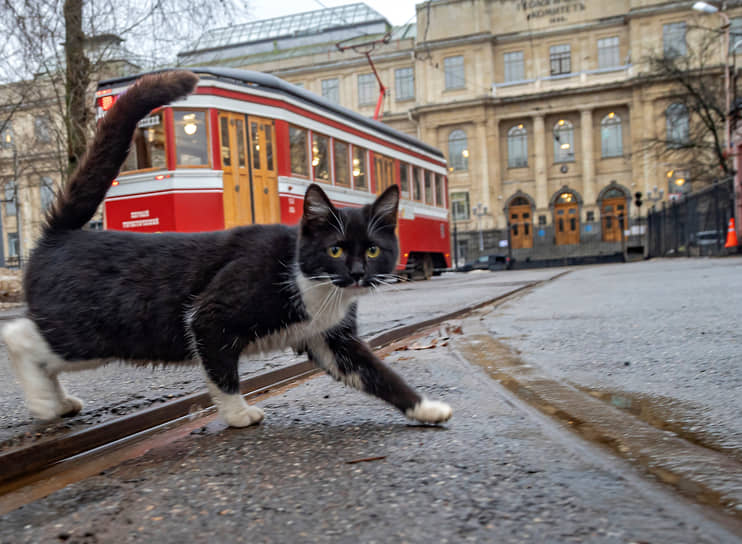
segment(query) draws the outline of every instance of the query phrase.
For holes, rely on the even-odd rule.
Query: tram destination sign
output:
[[[558,23],[567,22],[568,16],[575,13],[586,11],[586,5],[584,1],[578,0],[518,0],[518,10],[524,12],[528,21],[548,18],[549,23]]]

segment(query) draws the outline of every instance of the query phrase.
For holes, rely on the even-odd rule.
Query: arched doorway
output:
[[[508,207],[508,221],[510,229],[510,244],[513,249],[527,249],[533,247],[533,226],[532,207],[531,203],[526,196],[521,195],[513,197]]]
[[[625,228],[625,219],[627,216],[628,195],[624,190],[614,183],[603,191],[599,198],[600,206],[601,218],[602,240],[608,242],[620,242],[622,239],[622,232]]]
[[[579,203],[577,197],[573,192],[563,189],[557,196],[554,202],[554,219],[555,241],[555,245],[562,245],[579,244],[580,240],[580,230]]]

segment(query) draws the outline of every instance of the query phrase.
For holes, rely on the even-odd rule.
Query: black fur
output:
[[[404,412],[413,408],[423,399],[378,360],[356,333],[356,306],[350,297],[384,281],[394,270],[399,255],[395,229],[399,193],[396,186],[389,188],[373,204],[358,208],[335,208],[317,184],[307,188],[303,219],[297,228],[275,225],[238,227],[227,231],[192,234],[146,234],[79,230],[99,205],[124,159],[137,121],[154,109],[192,90],[197,78],[188,72],[176,71],[141,79],[119,99],[105,117],[89,153],[51,210],[44,233],[28,264],[24,284],[30,317],[53,352],[74,368],[76,362],[94,359],[170,363],[201,361],[209,377],[222,393],[232,396],[238,392],[238,358],[243,351],[295,325],[304,325],[324,310],[307,308],[299,277],[310,283],[306,292],[319,288],[328,290],[336,307],[345,299],[347,313],[308,337],[291,336],[290,348],[309,352],[314,361],[334,376],[390,402]]]

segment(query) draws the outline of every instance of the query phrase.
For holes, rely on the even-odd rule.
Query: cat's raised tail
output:
[[[64,230],[79,229],[92,218],[127,156],[137,123],[154,109],[167,104],[192,92],[199,79],[192,71],[173,70],[145,76],[138,80],[120,96],[99,124],[95,137],[75,172],[57,196],[47,215],[45,233]]]

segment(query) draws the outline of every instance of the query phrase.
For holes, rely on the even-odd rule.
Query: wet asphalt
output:
[[[0,543],[50,542],[371,542],[592,542],[713,543],[740,542],[739,538],[666,488],[643,479],[632,468],[567,433],[510,395],[478,368],[465,361],[450,344],[427,350],[395,352],[386,360],[429,397],[447,401],[454,407],[454,419],[442,427],[413,426],[388,406],[322,376],[259,403],[267,413],[261,426],[240,430],[211,425],[177,441],[7,514],[0,524]]]

